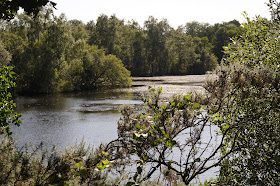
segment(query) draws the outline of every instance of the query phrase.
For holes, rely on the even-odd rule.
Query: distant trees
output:
[[[96,24],[92,21],[88,29],[90,37],[89,44],[95,44],[100,48],[104,48],[107,54],[114,54],[122,60],[126,68],[130,70],[133,76],[146,76],[165,75],[188,74],[202,74],[214,68],[223,57],[223,47],[229,43],[231,38],[242,33],[242,28],[239,22],[235,20],[225,23],[212,25],[195,22],[188,23],[183,27],[175,29],[169,25],[167,20],[163,20],[159,21],[151,16],[144,24],[142,29],[136,21],[126,23],[122,20],[117,19],[114,15],[110,17],[102,15],[98,18]]]
[[[231,21],[222,23],[222,24],[218,23],[211,25],[207,23],[190,22],[186,24],[184,28],[186,33],[194,37],[198,37],[200,38],[207,37],[212,46],[211,50],[218,59],[219,64],[224,54],[223,51],[223,46],[227,46],[230,42],[230,38],[240,35],[243,33],[244,29],[241,25],[237,20],[233,20]]]
[[[112,55],[106,56],[104,51],[94,46],[87,45],[88,35],[89,35],[84,24],[78,20],[67,21],[63,15],[59,17],[54,16],[51,9],[44,9],[34,18],[21,13],[18,18],[9,22],[4,22],[0,38],[6,50],[12,54],[12,58],[9,64],[13,67],[18,76],[17,87],[20,92],[25,92],[42,93],[94,89],[104,87],[109,87],[130,86],[131,81],[130,76],[130,72],[126,70],[121,61]]]
[[[227,23],[211,25],[194,22],[187,23],[185,27],[173,28],[169,25],[167,20],[159,21],[151,16],[144,24],[143,29],[136,21],[126,22],[114,16],[100,15],[96,21],[91,21],[86,24],[78,20],[68,20],[63,13],[60,17],[54,16],[51,8],[45,8],[35,17],[31,17],[26,14],[17,15],[17,19],[9,21],[1,21],[0,37],[3,47],[2,54],[5,50],[12,55],[10,64],[18,76],[17,84],[19,92],[34,92],[39,93],[94,89],[101,87],[130,86],[130,74],[126,69],[130,71],[133,76],[183,75],[188,74],[203,74],[207,71],[213,70],[223,56],[222,47],[228,43],[230,37],[240,34],[242,30],[238,21],[232,21]],[[113,71],[108,67],[112,67]]]

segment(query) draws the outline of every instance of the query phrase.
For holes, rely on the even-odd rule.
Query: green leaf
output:
[[[193,105],[193,109],[198,109],[200,106],[200,104],[198,103],[194,103]]]
[[[108,153],[103,151],[102,150],[102,154],[107,155],[108,155]]]
[[[146,113],[142,113],[140,116],[140,120],[144,115],[145,117]]]
[[[105,160],[102,160],[95,166],[99,169],[105,169],[110,163],[106,158]]]
[[[185,95],[183,98],[183,100],[188,100],[191,96],[191,94],[187,94],[189,95]]]
[[[138,173],[135,173],[134,177],[133,175],[133,179],[135,182],[138,176]]]
[[[130,153],[135,153],[136,151],[136,149],[132,149],[131,151],[130,149]]]
[[[82,167],[82,162],[79,162],[75,164],[75,167]]]
[[[167,140],[165,145],[168,146],[172,147],[173,145],[172,141],[171,140]]]
[[[136,123],[135,128],[140,130],[141,128],[141,126],[137,124]]]
[[[153,88],[154,89],[150,89],[151,92],[154,92],[157,91]]]

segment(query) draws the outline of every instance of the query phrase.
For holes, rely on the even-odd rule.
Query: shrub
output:
[[[91,147],[86,147],[84,141],[71,147],[66,147],[65,152],[58,153],[54,147],[50,153],[49,153],[44,149],[42,144],[36,147],[28,146],[30,147],[21,148],[17,150],[15,149],[14,140],[6,135],[1,137],[0,144],[0,181],[1,185],[116,185],[122,181],[119,177],[111,178],[108,177],[108,172],[103,170],[96,169],[97,165],[100,161],[100,155],[102,151],[102,145],[95,152]]]

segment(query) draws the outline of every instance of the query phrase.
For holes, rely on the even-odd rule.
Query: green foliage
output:
[[[276,20],[269,21],[261,17],[257,17],[252,20],[246,17],[247,21],[244,25],[245,31],[240,38],[235,38],[232,43],[225,47],[226,58],[223,60],[224,65],[216,71],[218,78],[212,82],[208,82],[205,87],[211,95],[209,99],[211,107],[217,109],[219,114],[215,121],[222,131],[232,128],[232,129],[225,138],[227,145],[222,148],[222,155],[226,154],[231,149],[233,153],[221,163],[220,174],[217,181],[222,185],[280,185],[279,174],[280,174],[279,163],[279,145],[280,140],[279,136],[280,132],[279,128],[280,122],[279,118],[280,108],[280,97],[279,92],[280,88],[279,57],[279,22]]]
[[[95,45],[90,46],[86,43],[89,37],[84,24],[80,21],[75,20],[67,21],[63,14],[59,17],[54,16],[52,9],[43,9],[35,18],[22,14],[16,19],[6,22],[0,35],[0,40],[2,40],[7,50],[12,54],[12,58],[10,64],[18,75],[17,84],[17,90],[22,93],[46,93],[83,90],[88,90],[106,87],[127,87],[131,85],[130,73],[124,66],[120,60],[113,55],[106,55],[102,49],[98,49]]]
[[[229,155],[227,154],[219,158],[218,150],[226,144],[224,140],[215,140],[216,133],[212,130],[215,128],[216,122],[212,108],[201,104],[205,98],[199,96],[195,97],[190,95],[172,97],[168,102],[162,102],[159,97],[163,89],[155,90],[149,86],[149,94],[142,99],[146,106],[142,113],[134,113],[130,106],[124,106],[121,111],[123,117],[119,120],[118,127],[118,139],[111,142],[105,148],[110,160],[114,160],[114,165],[118,167],[123,167],[127,169],[136,169],[135,172],[131,172],[127,173],[130,179],[127,185],[137,185],[149,180],[157,174],[164,183],[174,184],[182,182],[188,185],[192,181],[199,175],[212,168],[219,165],[219,162]],[[221,136],[225,136],[231,129],[220,131]],[[203,139],[204,135],[208,135],[207,139]],[[160,173],[157,170],[165,170]]]
[[[6,67],[9,63],[11,59],[11,57],[10,53],[6,50],[1,42],[0,43],[0,68],[4,66],[5,65]]]
[[[221,23],[223,24],[217,23],[215,25],[211,25],[202,23],[194,22],[187,23],[184,28],[187,34],[192,36],[193,37],[197,37],[201,38],[205,37],[208,38],[208,39],[211,44],[211,50],[218,59],[219,64],[224,54],[223,47],[224,46],[228,45],[230,43],[230,39],[234,37],[239,37],[244,31],[243,27],[241,27],[240,23],[236,20],[232,20],[232,21]]]
[[[279,185],[279,165],[278,161],[279,143],[279,126],[280,122],[279,118],[280,106],[279,84],[280,78],[279,72],[276,72],[270,67],[262,65],[255,67],[250,67],[234,63],[227,67],[223,67],[217,71],[219,79],[211,83],[209,82],[205,87],[212,95],[210,98],[212,104],[220,109],[218,117],[215,118],[217,124],[223,132],[232,126],[232,129],[225,138],[227,145],[223,147],[222,154],[228,153],[230,148],[234,153],[222,162],[219,178],[219,183],[230,185],[234,183],[249,185],[261,184],[265,185],[269,183],[275,185]]]
[[[5,67],[1,68],[0,69],[0,127],[5,129],[8,135],[12,134],[9,129],[9,125],[12,124],[19,126],[21,122],[19,119],[21,115],[14,111],[16,104],[13,102],[11,92],[11,87],[12,89],[15,85],[15,81],[14,83],[15,77],[15,73],[11,71],[11,67]],[[1,135],[4,132],[0,131]]]
[[[20,1],[10,0],[12,1],[6,0],[1,0],[0,3],[0,19],[5,19],[9,20],[13,18],[19,9],[19,8],[23,8],[25,12],[26,12],[29,14],[34,13],[36,16],[41,8],[49,3],[54,7],[55,7],[56,3],[53,2],[48,0],[30,0]]]
[[[275,69],[279,68],[279,53],[280,45],[277,39],[280,36],[278,31],[280,27],[276,22],[270,21],[264,18],[258,17],[257,16],[254,20],[250,20],[245,13],[245,17],[248,22],[243,24],[245,31],[243,35],[239,38],[234,39],[232,43],[225,47],[226,60],[223,62],[226,64],[234,63],[235,62],[244,64],[252,67],[264,64],[266,64],[270,66],[274,66]]]
[[[110,178],[107,171],[96,170],[95,168],[100,160],[99,154],[100,155],[103,147],[101,146],[94,151],[91,147],[86,147],[83,141],[79,144],[70,147],[66,147],[65,152],[58,153],[54,147],[51,152],[47,152],[42,145],[35,147],[32,146],[15,150],[14,140],[13,140],[5,135],[1,137],[0,142],[0,181],[1,185],[13,185],[17,184],[22,185],[118,185],[123,181],[118,177]]]
[[[133,76],[148,76],[174,74],[202,74],[214,68],[217,64],[217,60],[211,51],[209,39],[194,37],[188,35],[180,28],[175,30],[168,24],[167,20],[158,21],[158,20],[151,16],[144,24],[144,28],[142,28],[135,22],[128,22],[126,25],[123,20],[117,19],[114,15],[110,17],[102,14],[97,20],[95,25],[92,21],[89,28],[90,34],[89,44],[95,44],[99,46],[99,48],[105,48],[106,54],[113,54],[122,60],[126,68],[127,68],[131,71]]]

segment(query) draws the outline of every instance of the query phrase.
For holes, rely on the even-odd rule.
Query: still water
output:
[[[177,77],[173,76],[146,78],[135,78],[132,88],[123,89],[107,90],[89,92],[69,93],[45,95],[34,96],[30,97],[26,96],[20,96],[15,99],[17,106],[16,112],[22,113],[22,122],[21,127],[11,126],[11,130],[14,138],[18,138],[16,146],[21,147],[27,144],[39,145],[42,141],[44,146],[49,149],[56,145],[59,150],[63,150],[68,145],[73,145],[76,141],[79,142],[83,139],[89,145],[96,147],[102,142],[106,143],[117,138],[117,123],[121,115],[118,110],[121,105],[125,104],[129,104],[134,106],[137,111],[143,109],[143,103],[141,100],[142,95],[147,92],[150,85],[155,88],[163,87],[163,99],[167,99],[174,94],[187,94],[194,91],[203,91],[202,84],[207,78],[203,75],[201,76],[181,76]],[[218,169],[215,168],[200,176],[201,180],[208,179],[215,177]]]
[[[20,97],[16,98],[17,108],[17,112],[22,114],[22,123],[20,127],[12,127],[13,137],[18,138],[17,145],[20,146],[31,143],[35,146],[41,142],[49,148],[54,145],[58,147],[58,149],[63,150],[66,145],[73,145],[75,141],[80,142],[84,137],[84,141],[88,144],[96,146],[102,142],[105,143],[117,138],[117,121],[121,116],[118,110],[119,106],[125,104],[131,104],[137,106],[141,105],[142,101],[138,99],[140,95],[130,92],[122,92],[100,91],[98,92],[87,92],[67,94],[43,95],[32,97]]]
[[[134,78],[133,84],[133,88],[104,90],[99,91],[87,92],[57,94],[33,96],[31,97],[25,96],[17,97],[15,100],[17,107],[16,111],[23,114],[21,118],[22,123],[20,127],[11,126],[11,130],[14,138],[18,138],[16,145],[21,146],[32,143],[34,146],[42,142],[48,149],[54,145],[60,150],[64,150],[65,146],[72,145],[76,142],[80,142],[84,138],[85,143],[96,146],[102,142],[106,143],[117,138],[117,122],[121,116],[117,109],[124,104],[131,104],[138,108],[144,103],[141,100],[142,95],[148,91],[148,85],[156,88],[163,87],[163,95],[167,98],[175,94],[186,94],[193,90],[197,91],[202,90],[201,84],[207,79],[206,75],[191,75],[187,76],[179,76],[143,77]]]

